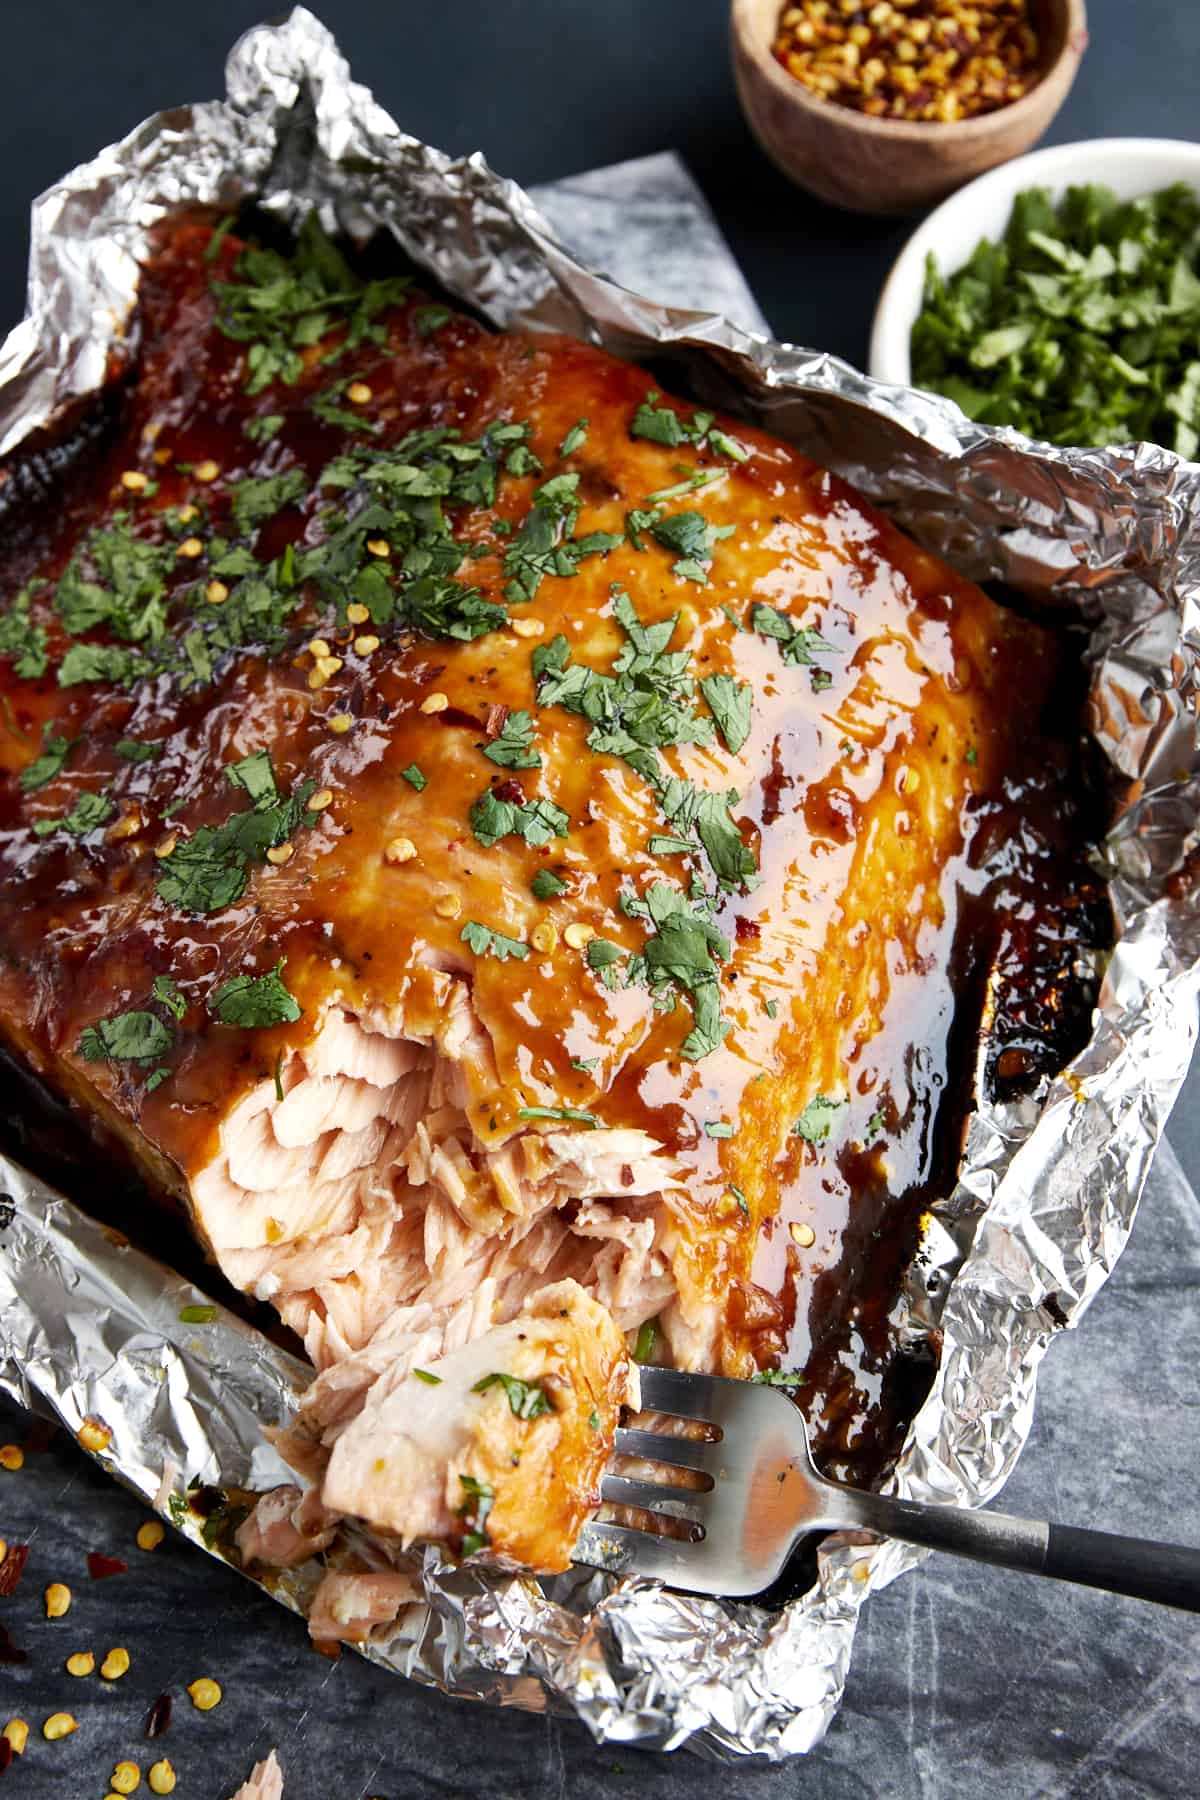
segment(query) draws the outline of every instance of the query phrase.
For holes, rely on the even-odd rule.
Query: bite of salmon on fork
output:
[[[605,1476],[602,1492],[618,1516],[585,1524],[575,1550],[576,1560],[621,1576],[642,1575],[681,1589],[727,1597],[759,1596],[780,1577],[801,1541],[835,1530],[889,1537],[961,1557],[1200,1612],[1200,1548],[1051,1524],[997,1512],[910,1500],[842,1485],[823,1476],[813,1461],[803,1414],[788,1396],[768,1386],[655,1368],[641,1371],[640,1398],[652,1416],[646,1428],[618,1429],[614,1470]]]

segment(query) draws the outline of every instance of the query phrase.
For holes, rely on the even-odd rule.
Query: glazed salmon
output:
[[[362,279],[313,228],[288,257],[199,224],[173,229],[144,273],[137,327],[101,414],[65,451],[37,447],[10,466],[0,694],[0,1025],[11,1049],[184,1203],[205,1247],[235,1287],[273,1305],[302,1341],[319,1377],[286,1446],[311,1489],[277,1496],[243,1534],[247,1555],[296,1561],[349,1515],[405,1542],[435,1537],[544,1569],[564,1568],[630,1390],[630,1352],[744,1377],[785,1360],[818,1425],[851,1454],[898,1349],[892,1305],[931,1172],[956,1010],[976,958],[1064,890],[1072,842],[1060,790],[1067,754],[1041,718],[1059,666],[1052,638],[915,546],[844,484],[763,432],[663,396],[643,371],[565,337],[490,334],[395,279]],[[492,1490],[485,1513],[463,1504],[463,1478]]]

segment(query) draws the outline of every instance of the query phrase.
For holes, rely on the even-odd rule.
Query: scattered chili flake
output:
[[[0,1665],[19,1666],[28,1663],[28,1653],[18,1647],[13,1640],[6,1626],[0,1625]]]
[[[0,1564],[0,1597],[8,1597],[14,1593],[23,1573],[29,1554],[29,1544],[14,1544],[9,1546]]]
[[[170,1725],[172,1712],[172,1696],[167,1692],[163,1692],[154,1702],[147,1716],[144,1729],[144,1735],[147,1740],[153,1740],[164,1734]]]
[[[7,1736],[0,1736],[0,1773],[10,1766],[13,1756],[12,1744]]]
[[[123,1559],[100,1553],[89,1553],[87,1557],[87,1566],[90,1577],[94,1580],[100,1580],[126,1572],[129,1564]]]

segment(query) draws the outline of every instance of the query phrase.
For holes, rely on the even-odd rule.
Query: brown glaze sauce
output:
[[[133,687],[57,687],[52,662],[67,644],[45,588],[31,609],[50,634],[51,670],[30,682],[0,664],[0,1023],[13,1054],[178,1192],[211,1154],[219,1119],[328,1004],[429,1010],[431,966],[461,973],[495,1046],[497,1079],[472,1076],[478,1139],[501,1144],[525,1105],[585,1107],[604,1125],[644,1128],[682,1168],[676,1272],[724,1312],[717,1359],[732,1374],[772,1365],[804,1373],[800,1398],[830,1466],[869,1479],[893,1452],[929,1373],[897,1350],[894,1309],[925,1207],[953,1184],[990,974],[988,1081],[1005,1092],[1043,1080],[1083,1041],[1091,992],[1075,966],[1080,947],[1107,943],[1109,920],[1084,858],[1095,823],[1082,799],[1078,681],[1051,637],[920,551],[845,486],[766,435],[723,421],[751,453],[746,463],[630,438],[629,422],[651,385],[644,373],[567,339],[493,337],[460,317],[424,335],[411,304],[390,317],[387,344],[361,346],[334,371],[367,385],[380,446],[417,427],[451,423],[472,439],[493,419],[528,420],[546,473],[580,472],[581,530],[622,531],[626,510],[678,479],[679,464],[721,474],[689,504],[734,531],[716,547],[707,586],[673,577],[669,556],[624,546],[510,610],[539,623],[539,638],[499,630],[468,644],[393,633],[368,654],[339,633],[337,674],[313,690],[308,640],[332,632],[325,603],[309,595],[278,658],[238,652],[193,694],[162,677]],[[331,379],[313,355],[298,385],[247,395],[242,348],[214,329],[210,276],[231,274],[239,247],[230,239],[206,267],[207,226],[176,228],[145,273],[138,325],[104,400],[60,437],[31,445],[4,471],[5,600],[33,576],[57,580],[87,532],[125,506],[139,535],[158,542],[167,508],[196,505],[198,537],[229,530],[230,490],[245,477],[302,469],[308,494],[250,538],[260,560],[322,537],[314,481],[352,436],[315,418],[308,403]],[[575,658],[607,671],[620,644],[609,588],[625,584],[645,621],[676,615],[696,677],[729,672],[754,689],[753,731],[738,756],[716,744],[664,752],[670,771],[739,795],[731,811],[762,875],[756,891],[722,896],[714,917],[732,944],[720,985],[731,1036],[699,1063],[679,1058],[691,1008],[655,1013],[644,989],[607,990],[574,952],[503,963],[467,951],[460,928],[470,918],[526,940],[539,920],[578,921],[633,952],[646,933],[617,908],[621,892],[706,873],[702,859],[651,857],[646,838],[665,828],[650,789],[624,762],[586,750],[586,722],[557,708],[535,712],[543,767],[508,776],[477,753],[492,707],[534,708],[530,650],[562,631]],[[242,899],[214,914],[188,917],[154,895],[163,838],[221,822],[242,805],[221,767],[266,745],[282,791],[307,776],[336,795],[284,867],[257,869]],[[141,1071],[79,1059],[82,1028],[145,1000],[154,973],[170,974],[188,1002],[168,1080],[148,1095]],[[272,967],[282,955],[305,1017],[295,1026],[240,1032],[213,1023],[202,1002],[219,980]],[[467,824],[472,799],[506,780],[567,810],[571,834],[537,850],[512,837],[484,851]],[[455,535],[496,546],[459,575],[496,600],[506,585],[495,519],[520,526],[536,482],[503,478],[495,510],[456,513]],[[730,625],[757,601],[778,607],[834,644],[823,689],[775,643]],[[83,839],[33,836],[30,825],[104,789],[118,810]],[[15,779],[40,748],[44,728],[79,741],[64,772],[31,795]],[[179,560],[174,618],[203,609],[204,557]],[[837,1101],[836,1130],[816,1144],[789,1129],[818,1095]],[[160,742],[159,760],[130,766],[114,754],[123,736]],[[528,892],[542,866],[567,877],[569,893],[546,905]],[[247,421],[276,412],[285,424],[267,444],[246,437]],[[566,465],[555,448],[582,415],[590,432]],[[152,498],[132,500],[120,480],[131,469],[159,483]],[[402,833],[421,854],[397,868],[382,853]],[[429,783],[419,795],[399,775],[416,761]],[[434,901],[459,897],[461,915],[443,921]]]

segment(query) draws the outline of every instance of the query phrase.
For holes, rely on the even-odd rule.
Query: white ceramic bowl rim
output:
[[[884,283],[874,316],[868,365],[870,374],[879,380],[906,386],[911,383],[910,333],[921,308],[927,254],[933,251],[941,268],[952,271],[968,259],[981,238],[999,238],[1007,223],[1014,198],[1023,189],[1040,185],[1060,194],[1068,186],[1096,183],[1112,188],[1121,198],[1135,198],[1182,180],[1200,189],[1200,144],[1183,140],[1142,138],[1108,138],[1051,146],[1015,159],[975,179],[937,207],[909,238]]]

